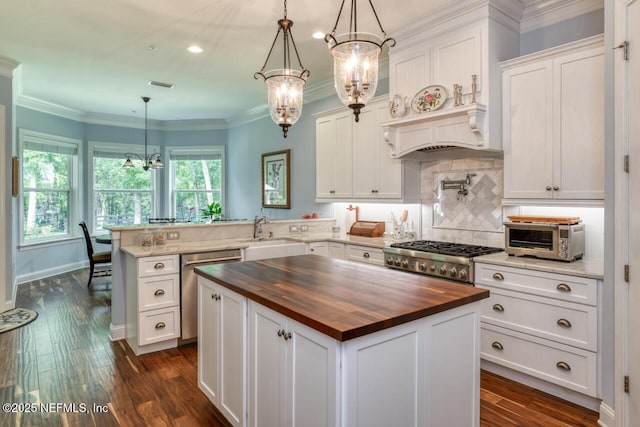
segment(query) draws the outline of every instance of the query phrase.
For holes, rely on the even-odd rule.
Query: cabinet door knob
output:
[[[557,320],[557,325],[558,325],[565,328],[571,328],[572,326],[571,322],[569,320],[561,318]]]
[[[285,334],[285,331],[282,329],[280,330],[278,330],[277,334],[280,338],[281,337]]]
[[[159,289],[154,292],[155,297],[156,296],[161,296],[165,295],[165,291],[163,289]]]
[[[165,268],[165,267],[164,263],[160,262],[158,262],[154,265],[154,269],[156,269],[156,270]]]
[[[335,194],[335,190],[330,190],[329,193],[331,194]]]
[[[216,294],[211,294],[211,299],[216,300]]]
[[[561,283],[556,286],[556,288],[557,290],[563,292],[571,292],[571,290],[570,286],[564,283]]]
[[[504,349],[502,344],[500,342],[494,341],[491,345],[493,348],[502,351]]]
[[[546,191],[551,191],[552,189],[552,187],[550,186],[546,186]]]
[[[219,301],[221,300],[221,295],[217,294],[216,296],[216,300]]]
[[[559,191],[559,187],[558,186],[554,186],[553,189],[555,191]]]
[[[559,361],[561,362],[557,362],[556,365],[557,368],[568,372],[569,371],[571,371],[571,368],[569,364],[563,361]]]
[[[163,322],[159,322],[155,325],[155,329],[162,329],[166,327],[166,324]]]
[[[504,280],[504,276],[501,273],[497,272],[495,273],[494,273],[492,277],[494,280],[498,280],[500,281]]]
[[[370,254],[368,252],[364,252],[363,255],[363,257],[367,259],[370,258]]]
[[[288,340],[292,338],[292,336],[291,332],[286,332],[283,336],[285,340]]]
[[[494,304],[492,308],[493,308],[494,311],[503,312],[504,312],[504,307],[500,304]]]

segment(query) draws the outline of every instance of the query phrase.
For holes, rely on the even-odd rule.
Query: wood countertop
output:
[[[430,277],[342,260],[314,255],[303,255],[247,262],[211,265],[196,267],[196,273],[325,334],[339,341],[345,341],[487,298],[490,293],[486,290]]]

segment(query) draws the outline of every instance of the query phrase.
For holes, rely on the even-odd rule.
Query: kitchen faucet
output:
[[[262,223],[268,223],[268,218],[265,216],[260,216],[260,217],[256,215],[254,221],[253,239],[257,239],[258,235],[262,233]]]

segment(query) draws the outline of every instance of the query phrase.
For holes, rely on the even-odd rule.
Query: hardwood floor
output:
[[[96,278],[91,288],[87,289],[88,269],[23,284],[18,287],[16,306],[30,308],[39,312],[39,319],[26,326],[0,335],[0,402],[12,404],[16,410],[20,404],[38,404],[38,412],[0,412],[0,426],[223,426],[214,407],[197,387],[196,344],[136,357],[124,341],[111,342],[108,336],[110,320],[110,278]],[[572,426],[597,426],[598,414],[484,371],[481,375],[481,426]],[[40,404],[48,404],[48,412],[40,411]]]

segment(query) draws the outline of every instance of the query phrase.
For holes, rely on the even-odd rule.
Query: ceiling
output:
[[[0,5],[0,55],[22,63],[22,95],[82,112],[139,117],[145,112],[140,96],[150,96],[149,118],[158,120],[219,119],[230,121],[266,104],[266,88],[262,80],[255,80],[252,75],[262,67],[277,30],[277,20],[283,17],[283,2],[279,0],[110,0],[103,2],[80,0],[1,0]],[[341,0],[289,0],[287,17],[294,21],[293,34],[303,65],[312,72],[306,87],[313,87],[332,80],[332,59],[324,41],[311,38],[313,31],[330,32],[335,22]],[[374,4],[386,33],[392,37],[405,26],[446,6],[454,4],[456,0],[377,0]],[[361,0],[358,4],[358,24],[361,31],[378,32],[367,2]],[[175,84],[172,89],[148,86],[150,80]],[[185,48],[195,43],[205,50],[199,54],[189,53]],[[281,68],[282,54],[274,54],[274,62],[268,68]],[[340,22],[347,22],[349,1]]]

